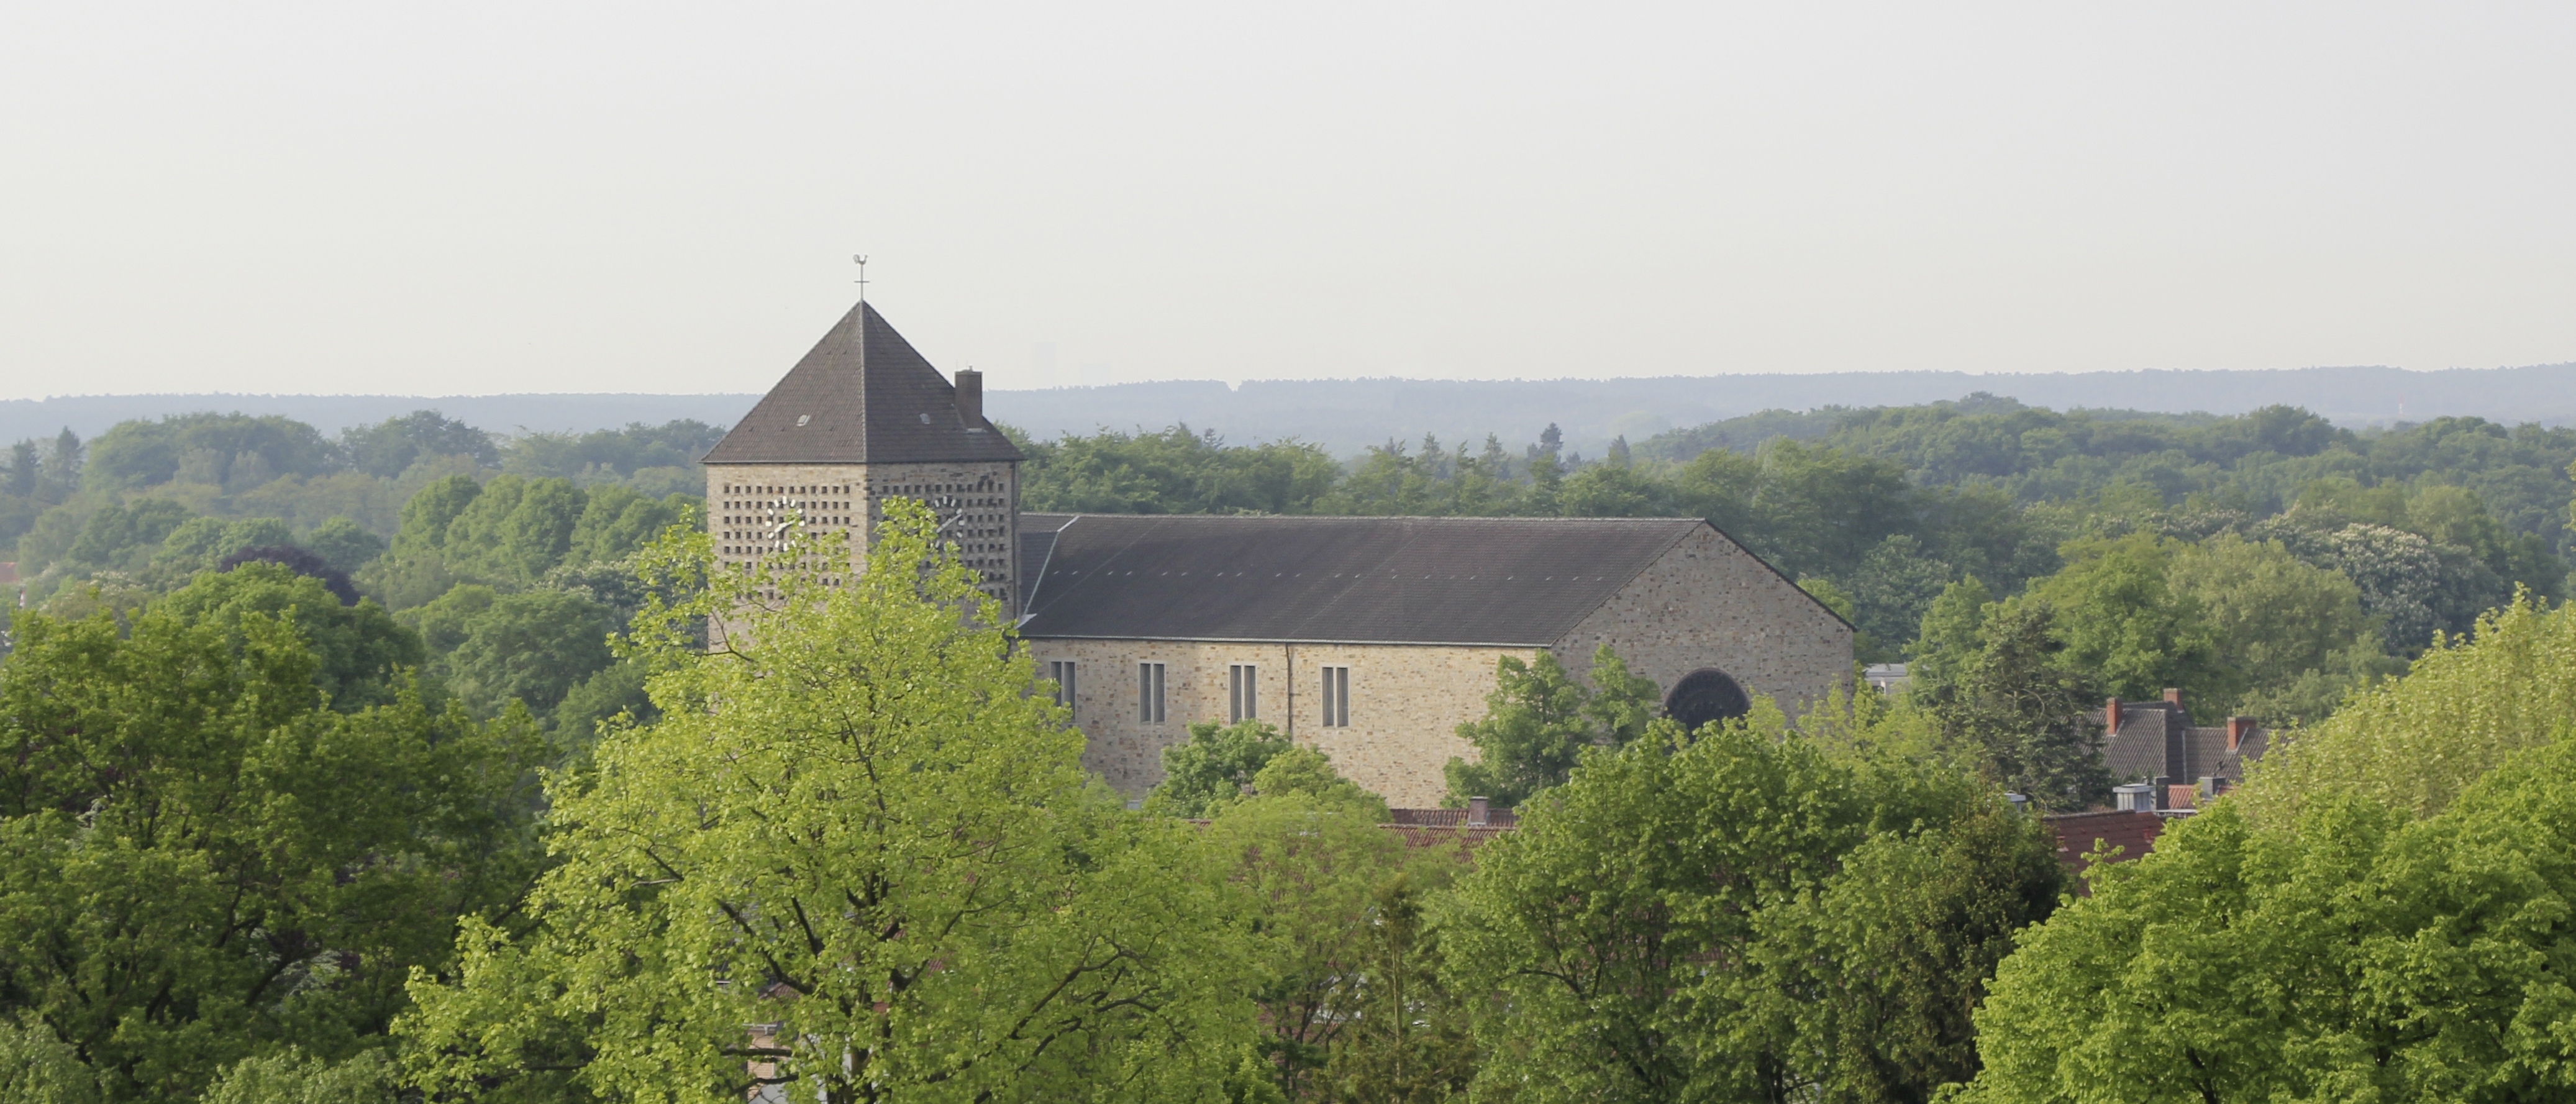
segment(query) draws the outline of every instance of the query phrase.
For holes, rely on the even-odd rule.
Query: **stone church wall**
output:
[[[1140,796],[1161,780],[1161,750],[1186,739],[1190,721],[1227,719],[1228,666],[1249,663],[1258,669],[1257,715],[1331,757],[1338,771],[1399,807],[1436,807],[1446,791],[1442,768],[1451,756],[1474,759],[1475,751],[1454,733],[1459,725],[1483,717],[1501,656],[1534,657],[1535,649],[1406,645],[1214,643],[1126,640],[1031,639],[1027,644],[1043,678],[1048,660],[1077,663],[1077,723],[1090,738],[1085,764],[1129,796]],[[1668,692],[1684,675],[1709,666],[1725,671],[1752,695],[1769,696],[1793,717],[1852,677],[1852,629],[1714,529],[1699,529],[1655,562],[1551,648],[1572,672],[1587,673],[1596,646],[1607,641],[1639,673]],[[1329,728],[1321,723],[1321,667],[1351,668],[1350,726]],[[1166,664],[1166,721],[1157,724],[1138,721],[1137,666],[1145,661]]]
[[[1228,719],[1229,666],[1248,663],[1256,668],[1256,715],[1290,734],[1297,744],[1326,752],[1340,773],[1399,807],[1436,807],[1445,789],[1443,766],[1453,756],[1473,759],[1474,749],[1454,735],[1457,725],[1483,717],[1500,656],[1532,657],[1533,649],[1394,645],[1220,643],[1123,640],[1037,639],[1027,644],[1043,678],[1049,661],[1076,662],[1076,722],[1089,738],[1084,764],[1129,796],[1141,796],[1162,779],[1161,751],[1187,739],[1189,722]],[[1349,726],[1326,726],[1322,718],[1321,671],[1326,665],[1350,668]],[[1165,663],[1165,720],[1158,724],[1139,721],[1138,666],[1148,662]]]
[[[1595,649],[1608,641],[1636,674],[1652,679],[1667,692],[1686,674],[1710,666],[1728,673],[1751,695],[1771,697],[1791,718],[1853,678],[1853,630],[1765,564],[1714,529],[1702,527],[1674,547],[1551,647],[1562,663],[1577,674],[1588,672]]]

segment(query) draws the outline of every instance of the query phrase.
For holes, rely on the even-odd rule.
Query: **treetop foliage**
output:
[[[1080,771],[1081,736],[1050,701],[1027,692],[1036,675],[959,562],[934,556],[929,511],[896,502],[871,554],[880,569],[833,584],[799,564],[847,559],[838,537],[804,543],[746,573],[715,570],[705,534],[676,530],[647,554],[643,573],[654,585],[629,645],[649,658],[659,724],[612,729],[593,751],[596,767],[550,784],[555,865],[527,898],[525,926],[466,921],[454,972],[415,974],[403,1027],[417,1081],[433,1092],[488,1099],[669,1099],[743,1095],[759,1079],[844,1100],[1207,1098],[1249,1051],[1251,1018],[1217,919],[1219,888],[1167,873],[1190,866],[1195,830],[1166,818],[1131,816]],[[714,647],[695,648],[700,623],[714,624]]]
[[[1551,652],[1541,651],[1529,661],[1506,655],[1498,660],[1496,689],[1488,695],[1487,716],[1459,726],[1457,734],[1480,752],[1476,763],[1453,757],[1444,767],[1448,788],[1443,805],[1463,808],[1471,797],[1486,797],[1498,808],[1514,808],[1545,788],[1563,783],[1588,747],[1620,747],[1641,736],[1660,711],[1661,691],[1651,680],[1631,674],[1623,660],[1605,643],[1595,651],[1587,682],[1574,677]]]
[[[1275,758],[1290,751],[1292,745],[1276,726],[1254,718],[1227,725],[1210,719],[1187,725],[1188,739],[1165,748],[1160,755],[1165,777],[1145,798],[1147,810],[1161,815],[1184,818],[1206,818],[1237,798]]]
[[[2257,808],[2226,800],[2167,831],[2144,860],[2098,867],[2092,895],[2023,935],[1976,1018],[1985,1069],[1963,1100],[2072,1101],[2551,1099],[2576,1090],[2559,1025],[2569,1017],[2569,939],[2560,917],[2576,876],[2576,742],[2562,740],[2517,751],[2422,820],[2367,789],[2327,788],[2272,814],[2290,821],[2266,831],[2247,818]]]
[[[2044,835],[1966,777],[1857,759],[1789,731],[1775,708],[1705,729],[1692,740],[1665,721],[1622,749],[1588,749],[1568,781],[1524,805],[1520,829],[1487,845],[1442,912],[1447,981],[1460,992],[1490,993],[1511,1012],[1477,1018],[1478,1088],[1528,1100],[1918,1099],[1975,1069],[1967,1016],[2014,929],[2053,908],[2061,875]]]
[[[2331,717],[2278,741],[2251,773],[2237,801],[2258,823],[2289,822],[2305,804],[2333,793],[2355,793],[2414,817],[2433,816],[2448,807],[2466,788],[2523,749],[2558,741],[2576,721],[2576,610],[2564,604],[2547,610],[2526,597],[2481,619],[2471,635],[2450,638],[2415,660],[2404,677],[2357,692]]]
[[[57,1100],[194,1101],[225,1065],[292,1047],[335,1062],[386,1044],[384,1028],[403,1006],[406,970],[451,957],[453,916],[507,908],[540,858],[531,846],[533,729],[523,723],[475,724],[458,711],[435,711],[406,683],[364,708],[327,696],[332,631],[311,614],[352,614],[309,579],[253,564],[138,612],[123,629],[107,612],[72,622],[34,613],[17,620],[17,648],[0,667],[0,793],[0,963],[0,997],[17,1033],[0,1048],[34,1052],[30,1077],[54,1080]],[[339,636],[364,638],[364,626],[342,625]]]

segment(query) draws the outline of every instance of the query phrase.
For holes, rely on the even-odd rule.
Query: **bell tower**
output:
[[[939,516],[941,538],[980,579],[981,589],[1002,603],[1007,619],[1018,618],[1017,469],[1023,455],[983,416],[981,373],[961,369],[953,383],[938,372],[864,300],[848,312],[703,459],[708,479],[708,523],[721,564],[749,563],[778,548],[790,510],[800,512],[811,530],[851,532],[854,572],[864,569],[867,539],[888,498],[922,500]]]

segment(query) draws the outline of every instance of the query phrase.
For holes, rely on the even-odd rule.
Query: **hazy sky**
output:
[[[847,307],[856,251],[872,255],[870,298],[942,368],[979,366],[997,388],[1169,378],[1602,376],[1911,368],[2018,371],[2382,364],[2427,368],[2576,361],[2576,4],[1295,3],[149,3],[28,1],[0,10],[0,397],[170,391],[463,394],[514,391],[762,391]]]

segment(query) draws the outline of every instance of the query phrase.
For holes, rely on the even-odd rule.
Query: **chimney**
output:
[[[2226,720],[2226,748],[2231,753],[2239,751],[2244,737],[2254,727],[2253,718],[2242,716],[2229,716]]]
[[[2134,812],[2154,812],[2157,807],[2155,787],[2148,783],[2132,783],[2114,787],[2116,806],[2119,811]]]
[[[2122,702],[2117,696],[2107,699],[2104,713],[2106,738],[2117,735],[2120,730],[2122,721]]]
[[[1489,802],[1486,796],[1474,796],[1469,798],[1466,819],[1467,825],[1475,827],[1487,826],[1489,822]]]
[[[954,375],[956,410],[967,428],[979,429],[983,426],[981,372],[973,369],[960,369]]]
[[[2163,693],[2163,701],[2178,706],[2182,704],[2182,691],[2178,688],[2164,688]]]

